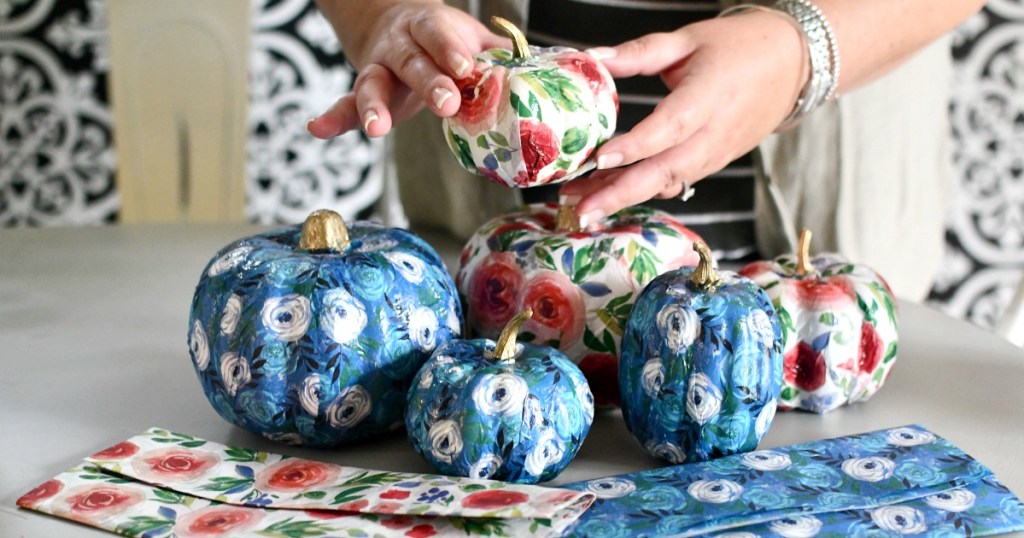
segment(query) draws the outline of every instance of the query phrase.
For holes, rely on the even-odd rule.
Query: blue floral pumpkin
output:
[[[551,347],[516,343],[516,336],[522,323],[533,314],[528,309],[508,322],[497,343],[489,339],[453,340],[438,348],[418,373],[410,390],[406,424],[410,440],[417,451],[441,473],[474,478],[487,478],[519,483],[535,483],[554,479],[573,459],[590,429],[594,415],[593,396],[582,372],[563,353]]]
[[[409,231],[359,221],[347,228],[338,213],[318,210],[302,225],[241,239],[221,250],[204,269],[192,301],[188,340],[193,363],[207,397],[218,413],[231,423],[274,440],[303,445],[330,446],[371,437],[402,427],[407,392],[413,376],[436,347],[461,334],[461,309],[454,283],[436,251]]]
[[[701,242],[693,246],[701,258],[698,266],[670,271],[654,279],[639,296],[624,331],[619,373],[623,415],[628,429],[650,454],[676,464],[686,461],[703,460],[754,449],[771,424],[775,414],[782,376],[782,334],[776,313],[766,293],[748,279],[731,272],[714,273],[710,250]]]

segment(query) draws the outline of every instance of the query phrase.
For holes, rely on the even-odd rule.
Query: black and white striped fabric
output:
[[[660,0],[532,0],[529,5],[528,20],[528,41],[537,46],[567,45],[583,50],[589,47],[615,45],[648,33],[673,30],[690,23],[716,16],[720,9],[716,0],[692,1]],[[646,204],[672,213],[703,237],[715,251],[720,260],[736,262],[757,258],[754,233],[753,194],[753,172],[751,156],[748,154],[729,165],[726,169],[700,182],[696,188],[696,195],[685,203],[678,199],[650,201]],[[626,132],[651,112],[658,101],[669,93],[664,84],[657,76],[616,80],[620,101],[619,132]],[[528,202],[555,197],[555,189],[525,189],[522,193]]]

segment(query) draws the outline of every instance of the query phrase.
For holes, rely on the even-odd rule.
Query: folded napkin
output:
[[[19,506],[74,520],[131,537],[253,535],[317,537],[322,536],[429,536],[455,533],[516,536],[557,536],[595,500],[594,493],[449,476],[365,470],[224,445],[160,429],[154,429],[86,458],[85,463],[50,480],[18,500]]]
[[[981,464],[949,442],[920,426],[916,425],[729,456],[707,462],[681,465],[567,485],[571,489],[593,492],[600,497],[567,532],[587,536],[690,536],[726,533],[731,536],[977,536],[1024,530],[1024,505]]]

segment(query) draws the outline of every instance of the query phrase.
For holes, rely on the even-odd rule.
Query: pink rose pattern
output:
[[[894,365],[898,349],[896,304],[888,285],[876,272],[862,265],[852,264],[837,256],[827,254],[811,258],[817,275],[796,276],[796,260],[791,256],[781,256],[772,261],[759,261],[747,265],[739,272],[767,291],[779,316],[784,336],[784,381],[779,402],[779,409],[797,408],[822,413],[846,404],[868,399],[880,389]]]
[[[140,449],[137,454],[118,461],[87,458],[87,462],[35,488],[18,500],[19,506],[81,522],[126,536],[177,536],[189,538],[223,536],[278,535],[325,536],[348,535],[348,530],[361,530],[368,535],[395,536],[455,535],[466,524],[444,516],[475,517],[488,516],[487,524],[480,527],[485,536],[537,536],[557,534],[577,520],[595,500],[594,494],[563,489],[411,473],[398,473],[357,469],[219,444],[158,429],[128,440]],[[173,484],[172,490],[147,481],[138,470],[147,468],[137,462],[184,451],[191,461],[217,461],[195,480]],[[427,510],[434,515],[427,517],[417,515]]]
[[[457,287],[467,309],[467,320],[471,335],[496,339],[507,320],[528,306],[535,313],[520,332],[520,340],[556,346],[583,369],[598,405],[617,405],[619,400],[617,372],[621,338],[627,317],[640,290],[657,275],[684,265],[696,265],[697,257],[691,246],[700,237],[668,214],[648,208],[631,208],[596,223],[586,232],[569,234],[554,232],[556,204],[534,204],[520,211],[495,218],[478,229],[463,250],[456,279]]]

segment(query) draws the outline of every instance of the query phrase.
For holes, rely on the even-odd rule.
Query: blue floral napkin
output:
[[[1024,530],[1024,504],[992,475],[991,471],[945,439],[916,425],[729,456],[707,462],[675,466],[572,484],[564,487],[598,494],[598,499],[568,533],[597,537],[692,536],[727,532],[731,536],[963,536],[979,536]]]

